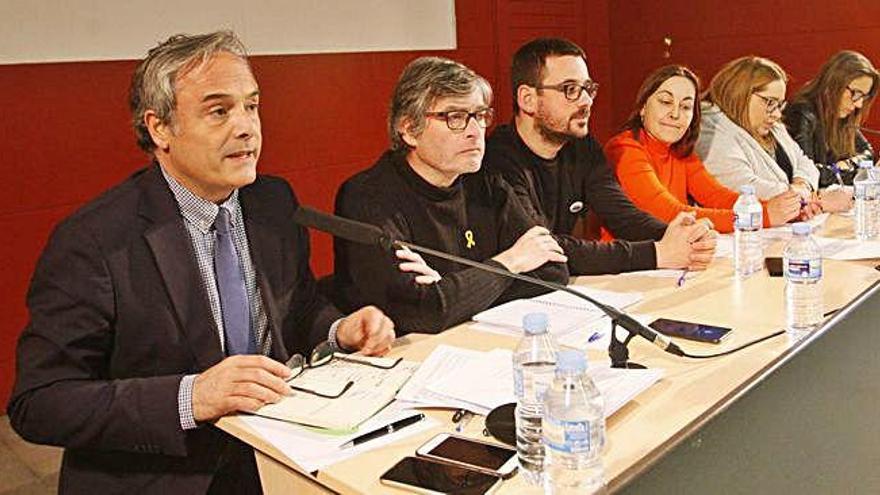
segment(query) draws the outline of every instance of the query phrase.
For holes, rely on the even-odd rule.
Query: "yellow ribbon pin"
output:
[[[464,234],[466,241],[466,248],[470,249],[476,245],[473,232],[471,230],[467,230]]]

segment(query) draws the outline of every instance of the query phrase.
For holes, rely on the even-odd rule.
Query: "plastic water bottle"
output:
[[[733,208],[735,217],[734,259],[735,272],[737,276],[743,278],[761,270],[763,266],[763,250],[761,236],[761,231],[763,224],[763,212],[762,207],[755,195],[755,187],[750,185],[745,185],[740,188],[741,193]]]
[[[867,160],[861,162],[853,183],[853,188],[855,203],[855,227],[856,237],[861,240],[874,239],[880,234],[880,178],[877,177],[872,161]]]
[[[822,273],[822,258],[820,248],[811,237],[811,225],[804,223],[796,223],[792,225],[793,236],[784,249],[785,300],[786,300],[787,331],[792,340],[798,340],[820,325],[823,319],[823,307],[821,281]]]
[[[517,401],[515,416],[517,452],[521,473],[530,484],[539,485],[543,482],[544,448],[541,439],[544,395],[552,382],[556,363],[556,345],[548,331],[548,316],[544,313],[529,313],[523,319],[524,336],[519,343],[513,355],[514,385]]]
[[[545,398],[545,418],[543,426],[543,439],[546,451],[545,472],[545,493],[558,494],[586,494],[604,492],[605,485],[601,454],[605,441],[604,401],[592,380],[586,373],[587,364],[585,354],[576,350],[559,351],[555,378]]]

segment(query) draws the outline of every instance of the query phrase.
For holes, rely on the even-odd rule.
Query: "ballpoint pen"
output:
[[[688,269],[686,267],[682,272],[676,283],[677,287],[682,287],[685,281],[686,277],[688,273]]]
[[[340,446],[340,449],[347,449],[368,441],[393,433],[405,427],[420,422],[425,416],[421,413],[404,418],[394,422],[386,426],[366,433],[359,436]]]

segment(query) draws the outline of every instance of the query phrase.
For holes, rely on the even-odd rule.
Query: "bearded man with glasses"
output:
[[[608,166],[600,144],[589,133],[588,122],[593,102],[598,94],[599,85],[590,78],[583,50],[572,42],[562,39],[535,39],[523,46],[515,53],[511,71],[514,115],[512,124],[499,126],[487,141],[486,168],[501,173],[533,215],[546,225],[555,235],[568,258],[569,272],[574,275],[613,273],[659,268],[705,269],[714,256],[715,233],[707,223],[695,221],[691,214],[681,214],[668,225],[635,207],[622,191]],[[596,214],[604,227],[619,240],[604,242],[584,239],[574,235],[576,224],[591,211]]]
[[[547,229],[536,225],[507,184],[480,171],[484,152],[486,128],[492,123],[492,91],[487,81],[460,63],[437,57],[422,57],[407,65],[395,88],[390,107],[388,126],[391,147],[372,167],[347,180],[337,193],[336,214],[382,227],[394,239],[404,240],[554,282],[567,283],[568,274],[562,249]],[[394,319],[398,335],[410,332],[435,333],[456,324],[489,307],[513,299],[537,295],[544,290],[486,272],[402,250],[395,253],[377,246],[359,245],[336,238],[334,288],[338,305],[351,308],[370,300]]]

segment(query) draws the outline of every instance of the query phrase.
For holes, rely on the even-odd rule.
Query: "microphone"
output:
[[[686,356],[685,352],[667,337],[646,326],[621,310],[561,284],[547,281],[525,275],[514,273],[502,268],[475,261],[405,241],[392,239],[381,229],[373,225],[326,213],[308,206],[300,205],[294,215],[294,221],[302,226],[314,228],[351,242],[377,246],[384,249],[395,247],[406,247],[413,251],[419,252],[499,275],[553,290],[561,291],[587,301],[609,316],[614,324],[627,330],[630,335],[623,344],[623,349],[613,349],[616,338],[612,335],[612,345],[609,349],[612,359],[612,367],[639,367],[633,363],[627,363],[625,344],[635,335],[639,335],[662,350],[678,356]]]
[[[369,224],[329,214],[307,206],[300,205],[294,213],[293,218],[294,222],[305,227],[310,227],[348,241],[362,244],[375,245],[384,248],[392,247],[389,238],[382,229]]]

